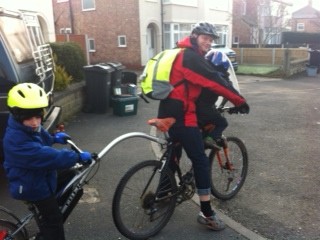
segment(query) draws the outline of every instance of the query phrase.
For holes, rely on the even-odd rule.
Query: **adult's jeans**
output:
[[[205,154],[203,142],[201,133],[198,127],[170,127],[169,134],[173,141],[181,143],[182,146],[186,153],[188,157],[192,162],[194,171],[195,183],[196,183],[197,191],[199,195],[206,195],[210,194],[210,179],[209,162],[208,158]]]

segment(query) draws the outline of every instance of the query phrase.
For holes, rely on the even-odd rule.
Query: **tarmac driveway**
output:
[[[249,157],[249,174],[243,188],[235,199],[225,202],[213,200],[214,204],[226,214],[246,227],[269,239],[320,239],[320,210],[319,205],[320,193],[319,189],[320,177],[320,165],[319,161],[320,151],[320,76],[314,77],[306,77],[302,75],[289,80],[265,79],[249,76],[240,76],[239,81],[242,94],[246,97],[251,108],[250,114],[242,116],[227,116],[229,120],[229,127],[224,135],[236,135],[244,140],[248,149]]]
[[[228,115],[229,126],[225,134],[238,136],[245,141],[249,155],[249,174],[243,187],[235,198],[227,202],[223,202],[213,199],[214,205],[227,215],[245,227],[268,239],[287,239],[292,240],[299,239],[320,239],[320,209],[318,205],[320,197],[319,185],[320,181],[320,166],[319,162],[320,150],[320,76],[315,77],[300,76],[290,80],[272,79],[266,79],[249,76],[239,76],[240,89],[250,105],[251,111],[249,115]],[[84,197],[84,202],[78,206],[65,226],[68,239],[124,239],[116,230],[112,222],[110,206],[114,189],[120,178],[127,169],[135,163],[142,160],[154,158],[150,147],[143,141],[129,141],[123,143],[111,151],[110,156],[104,160],[100,170],[88,187],[95,200],[94,204]],[[140,99],[137,116],[128,117],[117,117],[110,114],[98,116],[89,114],[80,118],[75,117],[67,126],[67,131],[84,150],[98,151],[110,141],[121,134],[131,131],[149,131],[146,120],[156,115],[157,101],[147,105]],[[230,229],[216,233],[194,231],[194,213],[198,211],[198,207],[189,202],[179,207],[170,224],[158,235],[153,239],[246,239]],[[1,203],[16,211],[23,210],[26,206],[21,206],[6,197],[5,187],[6,183],[1,180],[0,185],[2,190],[0,194]],[[185,223],[182,219],[190,219]]]

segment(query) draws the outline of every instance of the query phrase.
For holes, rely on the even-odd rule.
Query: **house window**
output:
[[[60,28],[60,34],[72,34],[72,32],[71,28]]]
[[[88,38],[88,48],[89,52],[95,52],[96,51],[95,48],[95,42],[93,38]]]
[[[219,24],[215,25],[216,26],[216,30],[219,36],[219,38],[213,41],[216,42],[214,43],[226,45],[227,41],[227,38],[229,34],[228,27],[227,25],[217,25]]]
[[[164,48],[166,49],[173,48],[176,46],[176,42],[183,38],[184,37],[190,35],[190,33],[194,25],[195,24],[189,24],[185,23],[181,24],[173,23],[166,23],[168,24],[164,24]]]
[[[233,41],[234,44],[239,44],[239,37],[238,36],[234,36]]]
[[[186,23],[181,24],[175,23],[165,23],[164,26],[164,48],[167,49],[176,47],[176,42],[187,36],[189,36],[191,32],[195,25]],[[220,44],[226,44],[227,40],[227,38],[229,35],[228,26],[226,25],[216,25],[216,29],[218,34],[220,38],[215,40],[215,43]]]
[[[242,12],[242,15],[246,15],[246,6],[247,8],[246,0],[242,0],[242,10],[241,8]]]
[[[95,0],[82,0],[82,10],[84,11],[91,10],[95,10]]]
[[[126,47],[127,45],[126,40],[126,36],[124,35],[119,35],[118,38],[118,47]]]
[[[305,30],[305,26],[304,23],[297,23],[297,31],[304,31]]]

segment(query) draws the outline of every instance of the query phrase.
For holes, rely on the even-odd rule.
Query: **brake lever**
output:
[[[70,139],[68,139],[67,142],[71,147],[71,149],[79,153],[84,152]]]

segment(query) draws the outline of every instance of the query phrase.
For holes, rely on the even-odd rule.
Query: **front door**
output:
[[[148,55],[148,59],[153,57],[155,54],[155,31],[153,26],[151,25],[149,25],[147,29],[147,43]]]

